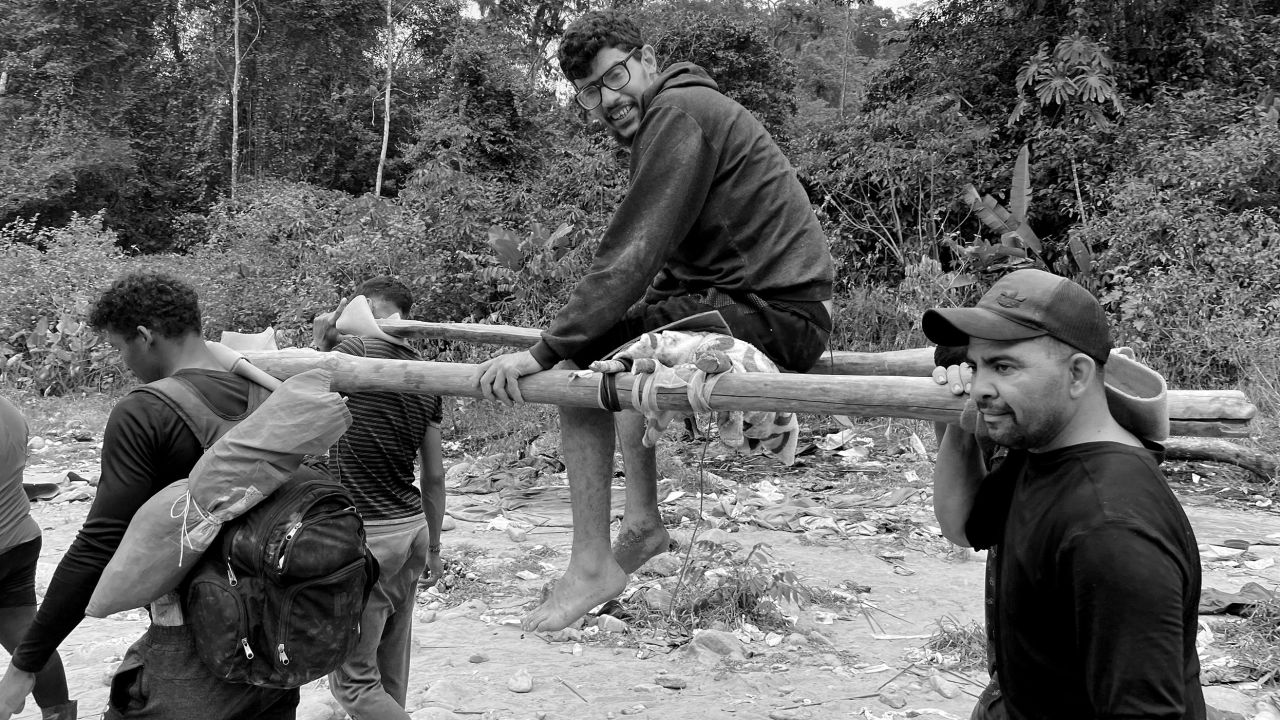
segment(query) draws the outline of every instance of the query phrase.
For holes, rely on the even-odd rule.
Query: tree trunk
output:
[[[845,114],[845,106],[848,62],[850,34],[850,10],[852,3],[846,2],[845,9],[843,46],[841,56],[841,82],[839,93],[838,118],[844,119]]]
[[[1207,438],[1174,437],[1165,441],[1166,459],[1177,460],[1204,460],[1234,465],[1250,471],[1261,481],[1267,482],[1275,479],[1280,472],[1280,461],[1274,456],[1260,451],[1249,449],[1221,439]]]
[[[382,141],[375,186],[375,196],[381,196],[384,173],[389,143],[391,102],[395,45],[395,38],[393,22],[392,0],[386,0],[386,26],[384,96],[384,112]]]
[[[233,0],[233,71],[231,87],[231,127],[230,172],[230,197],[233,201],[236,197],[237,183],[239,168],[239,95],[242,57],[240,46],[240,16],[242,4],[241,0]]]

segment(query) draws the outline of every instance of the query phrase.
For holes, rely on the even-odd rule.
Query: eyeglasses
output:
[[[602,103],[601,86],[616,91],[626,86],[631,81],[631,75],[627,65],[629,61],[637,56],[642,48],[634,48],[625,58],[609,67],[602,75],[599,81],[588,85],[580,89],[575,96],[575,101],[585,110],[593,110]]]

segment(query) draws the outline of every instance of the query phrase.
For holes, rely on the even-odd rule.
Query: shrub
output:
[[[1119,340],[1133,346],[1139,355],[1165,374],[1171,384],[1187,387],[1232,387],[1248,378],[1256,364],[1276,355],[1280,301],[1274,290],[1280,282],[1280,209],[1274,203],[1280,192],[1280,128],[1245,100],[1192,92],[1143,109],[1134,129],[1134,162],[1106,185],[1104,212],[1071,233],[1093,248],[1105,248],[1098,260],[1099,282]],[[1158,117],[1162,130],[1157,136],[1145,134]]]
[[[892,285],[904,278],[907,266],[924,256],[939,260],[941,239],[962,229],[973,233],[978,226],[957,201],[961,187],[977,178],[991,178],[1001,163],[991,149],[991,129],[963,113],[956,101],[943,98],[920,103],[902,103],[853,116],[831,131],[810,138],[805,145],[793,144],[798,173],[811,185],[810,193],[826,223],[838,269],[839,293],[871,281]]]
[[[82,322],[99,291],[127,266],[127,260],[116,246],[116,234],[103,228],[103,212],[87,217],[76,215],[62,228],[38,228],[38,219],[17,219],[0,228],[0,382],[46,394],[59,394],[84,384],[106,384],[119,377],[123,369],[112,358],[106,345]]]

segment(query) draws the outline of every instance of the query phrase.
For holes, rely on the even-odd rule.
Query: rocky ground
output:
[[[445,587],[420,592],[408,708],[415,718],[614,718],[624,716],[676,718],[966,718],[986,677],[981,655],[983,555],[953,547],[939,535],[930,510],[931,452],[911,424],[821,428],[805,438],[799,464],[787,469],[766,458],[726,456],[713,444],[673,441],[663,446],[664,514],[680,546],[638,572],[624,598],[578,628],[549,635],[521,633],[517,621],[567,563],[570,536],[564,477],[550,438],[512,455],[453,456],[449,475],[451,528],[443,537],[449,573]],[[1280,515],[1273,504],[1275,489],[1231,468],[1177,462],[1167,468],[1201,541],[1205,587],[1233,594],[1252,582],[1273,593],[1280,584]],[[86,514],[93,493],[101,429],[80,424],[47,428],[34,447],[26,481],[48,498],[34,502],[32,512],[46,534],[38,581],[41,592]],[[1241,652],[1230,615],[1204,615],[1201,651],[1210,703],[1236,717],[1261,717],[1255,705],[1275,692],[1276,653],[1268,666],[1255,645]],[[84,621],[61,649],[82,717],[96,717],[105,703],[107,679],[129,644],[146,628],[144,610]],[[342,718],[321,681],[304,688],[300,719]],[[39,717],[31,705],[19,718]]]

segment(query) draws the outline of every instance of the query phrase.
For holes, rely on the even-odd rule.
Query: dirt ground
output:
[[[863,450],[810,448],[796,468],[782,468],[762,458],[736,459],[688,443],[667,454],[664,509],[682,546],[673,559],[692,546],[694,563],[716,564],[691,538],[697,516],[707,518],[699,534],[713,539],[721,559],[743,556],[758,543],[767,543],[772,555],[768,570],[794,572],[794,582],[816,592],[814,602],[783,608],[794,620],[784,629],[725,624],[690,644],[674,623],[615,623],[550,636],[521,633],[517,620],[568,562],[569,532],[552,524],[530,529],[514,513],[477,521],[457,520],[443,538],[452,584],[442,592],[420,592],[408,707],[415,718],[478,718],[491,719],[660,717],[665,718],[966,718],[985,679],[985,669],[922,649],[942,622],[965,627],[982,621],[983,555],[953,547],[938,535],[930,509],[931,454],[914,436],[900,428],[895,436],[866,436]],[[1273,590],[1280,585],[1280,516],[1271,500],[1275,489],[1251,483],[1236,471],[1184,463],[1171,468],[1171,478],[1204,548],[1204,586],[1233,593],[1251,581]],[[61,483],[55,497],[33,503],[33,514],[45,532],[37,587],[41,592],[86,515],[92,485],[66,481],[68,470],[91,482],[95,477],[100,427],[49,438],[30,460],[27,481]],[[81,717],[96,717],[105,703],[108,677],[130,643],[146,629],[144,610],[85,620],[60,648]],[[488,464],[455,456],[449,509],[482,506],[499,496],[482,482],[497,476],[523,488],[555,488],[565,482],[555,462],[498,458]],[[751,498],[781,498],[842,507],[823,515],[789,517],[791,528],[768,530],[753,520],[763,510]],[[1276,690],[1253,682],[1218,683],[1206,688],[1210,704],[1252,718],[1254,701]],[[299,719],[341,718],[321,681],[304,687]],[[670,569],[633,581],[633,587],[671,587]],[[1230,657],[1206,642],[1201,661],[1230,667]],[[516,693],[507,684],[527,672],[532,691]],[[39,717],[31,702],[21,720]]]

